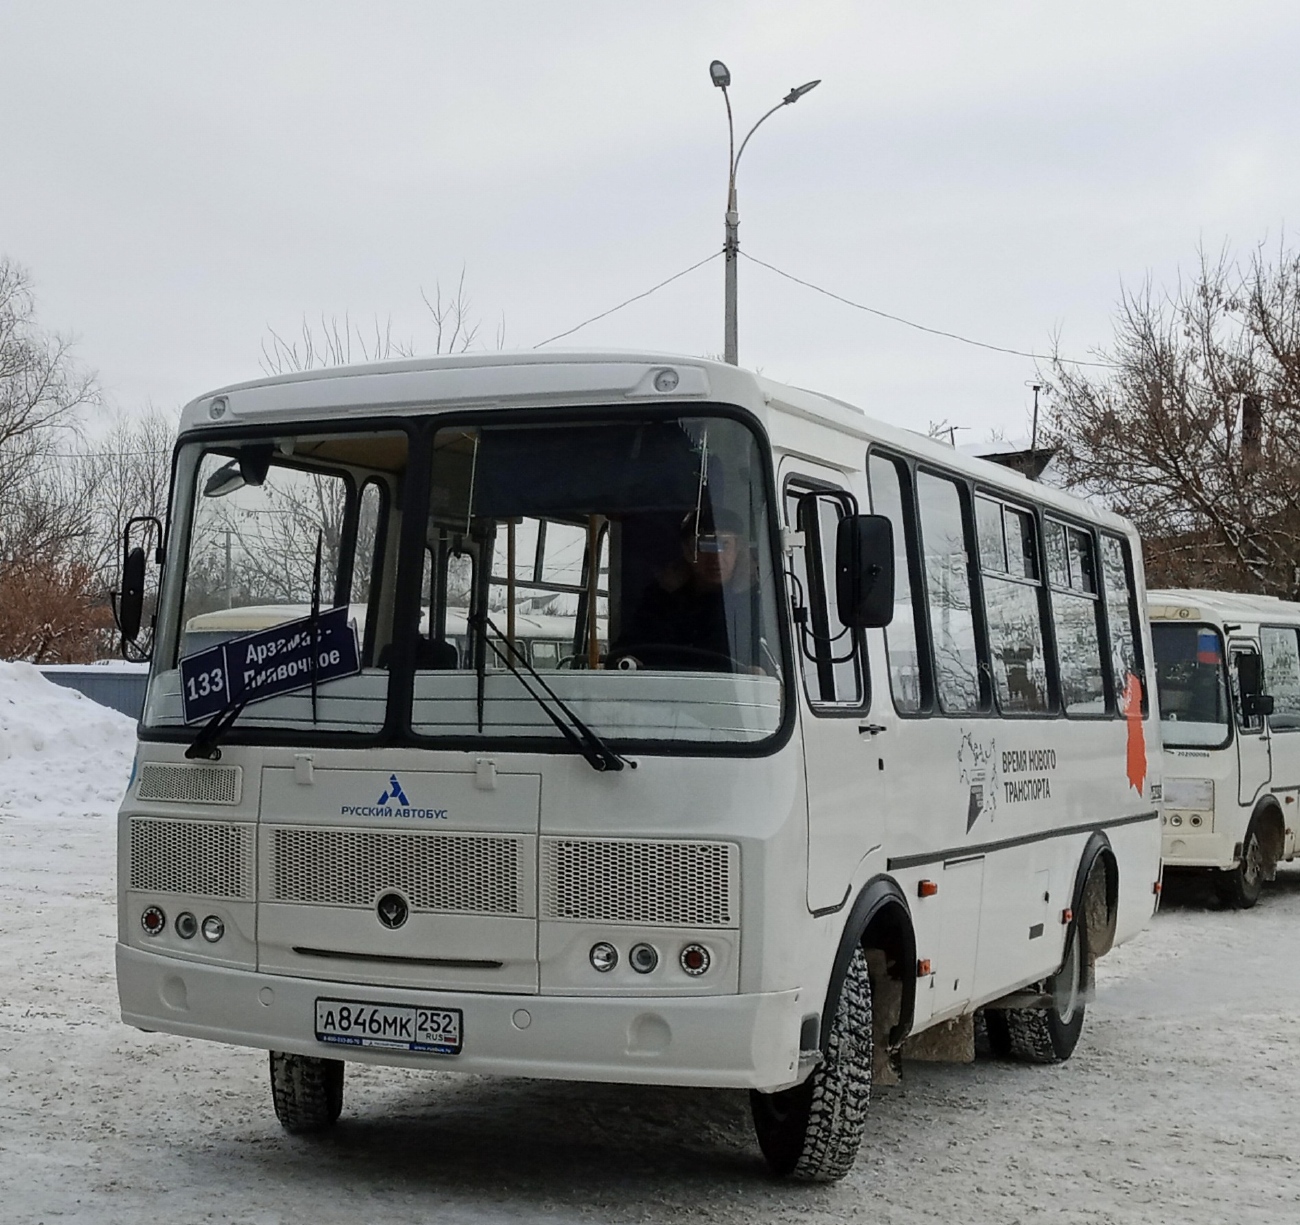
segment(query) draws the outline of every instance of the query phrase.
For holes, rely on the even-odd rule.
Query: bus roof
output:
[[[796,446],[799,436],[825,434],[811,453],[825,455],[832,466],[844,467],[845,435],[866,445],[877,443],[1002,490],[1133,536],[1129,523],[1101,507],[910,430],[869,418],[863,410],[836,398],[769,380],[745,369],[702,358],[643,351],[574,351],[460,354],[293,372],[230,385],[191,400],[182,413],[180,430],[239,428],[273,422],[352,420],[364,415],[409,415],[458,408],[481,410],[623,404],[677,404],[688,413],[692,404],[725,403],[748,409],[767,427],[776,445]],[[667,391],[656,386],[665,370],[677,376]]]
[[[1147,592],[1149,614],[1152,620],[1199,621],[1216,623],[1231,622],[1257,623],[1262,621],[1300,625],[1300,603],[1285,601],[1277,597],[1189,588],[1185,589],[1158,589]]]

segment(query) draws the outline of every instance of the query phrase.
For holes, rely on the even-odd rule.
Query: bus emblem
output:
[[[381,897],[377,905],[377,915],[382,925],[391,930],[399,928],[405,923],[408,917],[408,906],[404,899],[396,893],[388,893]]]
[[[409,802],[395,773],[390,776],[389,784],[382,794],[377,802],[377,807],[383,807],[391,801],[395,801],[403,807],[410,807]]]

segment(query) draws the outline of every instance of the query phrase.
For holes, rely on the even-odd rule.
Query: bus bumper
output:
[[[117,977],[123,1022],[137,1028],[233,1044],[327,1058],[478,1074],[586,1081],[774,1090],[794,1083],[799,1077],[799,1034],[803,1015],[819,1007],[806,1005],[799,990],[759,994],[686,997],[574,997],[410,990],[275,975],[190,962],[117,944]],[[335,1046],[315,1040],[314,1007],[317,996],[381,1004],[426,1005],[461,1009],[464,1016],[464,1051],[450,1056]]]

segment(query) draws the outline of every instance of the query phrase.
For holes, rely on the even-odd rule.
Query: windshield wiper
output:
[[[224,706],[203,726],[195,739],[185,751],[185,758],[190,759],[220,760],[221,752],[216,742],[227,732],[241,714],[247,703],[245,699],[241,698],[228,703]]]
[[[620,771],[626,766],[635,769],[638,764],[613,751],[553,690],[514,643],[510,642],[495,623],[484,613],[482,617],[483,624],[493,632],[509,653],[517,659],[569,722],[565,723],[548,702],[525,681],[524,675],[493,642],[493,650],[525,691],[542,709],[571,746],[584,757],[593,768],[599,771]]]

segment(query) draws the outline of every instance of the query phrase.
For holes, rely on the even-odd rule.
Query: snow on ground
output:
[[[45,682],[32,668],[0,663],[0,1220],[18,1225],[67,1219],[83,1222],[401,1223],[600,1222],[998,1222],[1291,1222],[1300,1214],[1300,870],[1286,871],[1251,913],[1224,912],[1193,890],[1174,897],[1145,934],[1100,963],[1099,993],[1074,1060],[1058,1067],[908,1064],[903,1086],[878,1092],[859,1166],[842,1185],[809,1189],[768,1180],[753,1142],[744,1094],[468,1078],[444,1073],[350,1068],[344,1118],[329,1138],[313,1141],[285,1137],[271,1113],[264,1054],[131,1030],[119,1021],[114,981],[114,808],[129,776],[133,732],[130,721]]]

